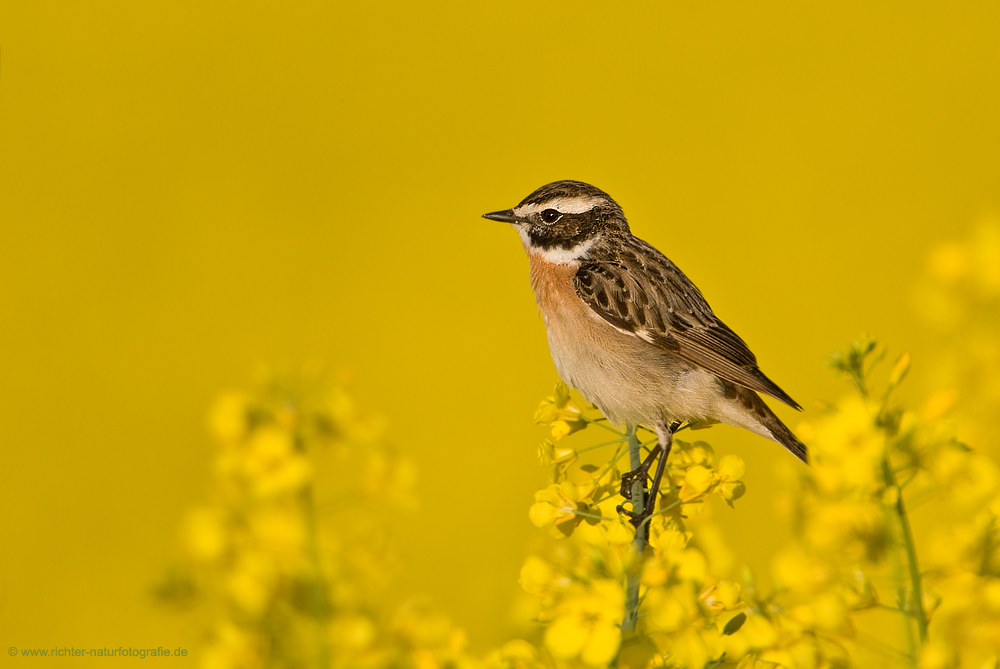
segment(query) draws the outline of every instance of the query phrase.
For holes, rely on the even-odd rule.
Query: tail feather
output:
[[[784,446],[804,463],[809,464],[807,447],[792,433],[790,429],[786,426],[771,412],[770,420],[765,420],[765,425],[771,433],[774,440]]]
[[[807,448],[761,399],[756,393],[747,389],[741,389],[740,398],[750,410],[754,412],[765,430],[770,433],[770,438],[782,445],[803,462],[808,464],[808,455]]]
[[[796,402],[784,391],[776,384],[757,369],[756,374],[766,388],[763,392],[797,410],[801,411],[802,407]]]

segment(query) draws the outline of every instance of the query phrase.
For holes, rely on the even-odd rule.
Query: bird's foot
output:
[[[650,468],[657,455],[661,452],[661,447],[659,444],[652,449],[647,457],[640,466],[633,470],[622,475],[621,480],[620,494],[626,498],[631,498],[633,485],[637,482],[641,482],[644,488],[648,474]]]
[[[655,498],[651,495],[646,503],[642,512],[636,512],[631,510],[625,509],[623,505],[618,505],[616,510],[620,513],[628,516],[630,522],[634,527],[639,528],[645,520],[651,516],[655,507]]]
[[[659,444],[652,449],[647,457],[639,467],[622,475],[620,494],[627,499],[632,499],[634,483],[640,482],[644,489],[650,469],[655,459],[663,449]],[[632,525],[638,528],[652,513],[655,503],[655,491],[647,499],[644,509],[640,512],[633,510],[627,510],[621,505],[617,506],[617,511],[628,516]]]
[[[634,470],[622,475],[620,494],[627,499],[634,499],[632,490],[635,483],[640,482],[644,489],[649,470],[656,457],[662,453],[642,511],[636,511],[633,504],[633,510],[625,510],[622,504],[617,506],[617,511],[629,517],[631,524],[638,529],[653,513],[667,459],[669,455],[674,434],[680,426],[680,422],[676,421],[669,425],[662,423],[657,425],[658,443],[656,447],[652,449],[646,459]]]

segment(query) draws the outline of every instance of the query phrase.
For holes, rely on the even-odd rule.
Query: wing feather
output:
[[[633,237],[622,241],[621,247],[611,261],[584,260],[574,278],[576,292],[595,312],[618,329],[631,333],[649,343],[710,371],[722,378],[779,400],[797,409],[802,408],[758,369],[756,358],[742,339],[716,317],[698,289],[672,262],[651,246]]]

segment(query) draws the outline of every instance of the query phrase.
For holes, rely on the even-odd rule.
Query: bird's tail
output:
[[[806,447],[760,398],[756,393],[747,389],[741,389],[745,391],[740,398],[756,416],[765,430],[771,434],[767,435],[773,440],[782,445],[803,462],[808,464],[808,455]]]

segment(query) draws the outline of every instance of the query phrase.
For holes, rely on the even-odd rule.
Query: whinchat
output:
[[[807,449],[756,394],[763,393],[801,411],[801,406],[759,370],[755,356],[741,339],[715,315],[697,287],[661,252],[632,234],[622,209],[606,192],[579,181],[558,181],[538,188],[512,209],[485,214],[487,219],[510,223],[517,230],[530,262],[530,279],[547,333],[550,350],[559,375],[615,423],[648,426],[657,432],[661,457],[652,489],[657,489],[674,431],[681,422],[711,420],[741,427],[783,445],[805,463]],[[652,511],[652,503],[641,513],[630,513],[636,525]]]

